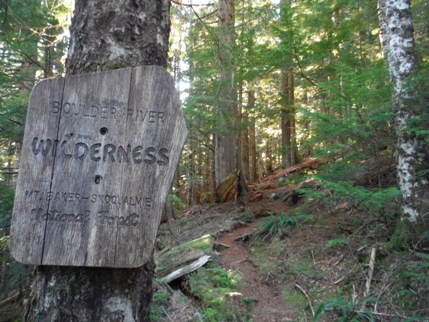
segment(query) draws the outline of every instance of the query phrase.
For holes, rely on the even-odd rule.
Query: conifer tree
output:
[[[219,86],[219,91],[216,104],[216,112],[218,119],[217,130],[215,134],[215,165],[216,185],[219,185],[221,181],[229,175],[237,166],[237,128],[237,91],[236,87],[234,55],[233,51],[235,43],[235,9],[234,0],[219,0],[218,5],[219,26],[218,43],[218,55],[220,63]]]

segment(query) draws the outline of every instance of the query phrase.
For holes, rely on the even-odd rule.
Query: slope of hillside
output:
[[[319,192],[323,190],[315,181],[307,180],[290,185],[277,180],[258,185],[255,201],[249,202],[250,198],[191,209],[178,217],[172,226],[161,225],[157,248],[164,249],[209,234],[212,241],[211,262],[198,270],[174,281],[169,286],[160,284],[154,298],[152,321],[254,321],[258,322],[281,321],[429,321],[429,312],[426,299],[429,292],[429,256],[416,250],[398,249],[392,240],[392,225],[396,218],[388,218],[364,212],[360,208],[329,194],[329,189],[323,192],[331,202],[326,202],[320,195],[302,194],[302,188]],[[225,278],[223,285],[215,281]],[[179,238],[174,237],[172,229]]]

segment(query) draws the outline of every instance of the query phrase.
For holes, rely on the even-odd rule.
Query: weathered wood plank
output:
[[[109,200],[116,196],[122,196],[119,189],[122,176],[122,164],[118,162],[116,152],[106,156],[104,152],[106,146],[110,148],[124,146],[129,142],[124,141],[126,130],[126,113],[131,77],[131,69],[124,69],[93,75],[87,74],[66,78],[58,135],[58,139],[61,144],[61,154],[56,157],[51,190],[52,196],[49,207],[49,213],[74,214],[65,220],[48,220],[45,235],[45,241],[42,264],[47,265],[115,266],[115,249],[116,239],[111,237],[116,235],[118,225],[109,225],[99,216],[114,215],[120,216],[120,208]],[[100,176],[100,182],[96,183],[96,176]],[[62,196],[66,192],[66,199]]]
[[[12,222],[15,231],[24,230],[23,239],[32,238],[39,244],[32,249],[25,249],[25,241],[21,241],[16,259],[20,261],[30,255],[32,264],[113,267],[135,267],[143,265],[151,254],[162,212],[186,136],[186,128],[180,105],[179,97],[171,77],[163,68],[154,66],[118,70],[101,73],[66,77],[62,95],[54,100],[49,97],[50,105],[42,101],[47,119],[41,124],[41,128],[53,128],[52,132],[44,132],[38,127],[26,132],[27,141],[23,147],[27,154],[22,163],[46,163],[49,159],[43,155],[40,160],[34,160],[35,154],[28,147],[28,142],[38,135],[46,141],[50,139],[55,150],[49,160],[47,185],[40,188],[44,204],[39,207],[39,221],[46,223],[35,232],[21,228],[26,219],[23,213],[30,205],[22,198],[17,201]],[[38,173],[31,169],[20,171],[19,177],[37,177]],[[34,185],[21,178],[21,183],[28,186],[27,191]],[[29,110],[29,117],[34,121],[34,110]]]
[[[11,229],[10,248],[13,257],[24,264],[40,264],[43,250],[43,241],[46,222],[43,218],[44,214],[48,208],[49,200],[47,200],[45,192],[50,190],[54,160],[52,149],[48,152],[46,138],[55,138],[58,132],[59,114],[50,112],[57,107],[52,102],[60,102],[64,85],[64,78],[50,79],[39,82],[33,89],[29,102],[29,110],[26,121],[24,138],[20,161],[20,172],[18,178]],[[33,142],[34,138],[38,138],[38,142]]]

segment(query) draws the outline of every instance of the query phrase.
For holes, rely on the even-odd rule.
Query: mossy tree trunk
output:
[[[137,0],[76,0],[74,16],[72,21],[70,42],[66,68],[68,75],[79,74],[146,65],[167,66],[168,41],[170,29],[170,0],[155,0],[151,1]],[[31,295],[26,308],[25,321],[147,321],[152,294],[152,279],[154,271],[153,257],[143,267],[132,269],[95,268],[39,266],[37,272]]]

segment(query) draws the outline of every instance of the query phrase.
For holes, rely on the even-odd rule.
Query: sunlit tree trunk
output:
[[[397,157],[397,171],[399,183],[403,198],[402,203],[403,217],[414,221],[429,213],[429,181],[428,174],[424,175],[420,171],[429,169],[429,157],[427,153],[427,146],[423,138],[416,134],[411,128],[410,121],[418,119],[423,113],[424,105],[418,102],[418,88],[413,83],[417,73],[417,59],[415,51],[412,21],[410,7],[410,0],[379,0],[379,18],[382,29],[382,43],[386,48],[382,51],[388,55],[389,72],[393,86],[392,102],[395,118],[395,127],[397,139],[396,147]]]
[[[219,0],[218,4],[219,44],[218,52],[221,71],[219,76],[220,84],[216,107],[216,111],[218,120],[217,130],[215,134],[215,162],[216,186],[236,168],[237,164],[236,150],[237,146],[236,124],[237,116],[236,89],[234,77],[235,71],[235,67],[233,54],[234,40],[235,8],[233,0]]]
[[[281,137],[281,157],[282,169],[296,164],[297,152],[295,136],[295,119],[294,96],[294,77],[290,66],[284,66],[281,70],[281,86],[280,90],[281,100],[281,119],[280,123]],[[286,6],[291,7],[291,2],[287,0],[281,0],[281,19],[285,19],[288,20],[286,13],[285,15]],[[281,39],[286,42],[291,43],[291,39]],[[293,34],[289,34],[289,37],[293,37]]]
[[[281,121],[281,129],[282,137],[281,135],[282,155],[282,167],[285,168],[296,164],[297,150],[295,136],[295,118],[294,97],[294,79],[292,71],[289,69],[282,70],[281,91],[282,100]]]
[[[168,40],[170,28],[169,12],[170,6],[169,0],[138,1],[132,0],[76,0],[74,16],[72,21],[69,52],[66,66],[68,74],[78,74],[144,65],[158,65],[166,67],[167,63]],[[27,307],[25,317],[25,321],[148,321],[149,307],[152,296],[152,280],[154,269],[153,257],[143,267],[131,269],[94,268],[42,266],[37,268],[37,275]]]

